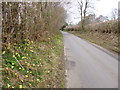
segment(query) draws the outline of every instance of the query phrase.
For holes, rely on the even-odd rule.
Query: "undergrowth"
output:
[[[49,41],[47,42],[34,42],[26,39],[24,44],[20,44],[14,43],[12,46],[9,42],[7,46],[2,48],[2,68],[3,66],[2,74],[3,78],[2,76],[3,81],[2,84],[3,88],[59,88],[64,87],[64,69],[63,50],[63,38],[61,34],[60,32],[59,34],[54,36],[53,38],[49,38]]]
[[[101,46],[114,53],[114,54],[118,54],[120,51],[118,45],[118,38],[117,34],[111,33],[112,34],[106,33],[95,32],[85,31],[87,32],[81,31],[72,31],[74,32],[69,32],[79,37],[89,41],[93,43],[97,44]]]

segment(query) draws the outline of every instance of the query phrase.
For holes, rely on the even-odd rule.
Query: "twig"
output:
[[[15,58],[16,60],[20,66],[24,69],[24,68],[19,62],[15,56]]]

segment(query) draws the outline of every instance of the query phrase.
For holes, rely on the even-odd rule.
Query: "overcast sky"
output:
[[[93,8],[96,10],[89,10],[89,13],[93,13],[94,12],[98,17],[99,15],[108,16],[110,19],[111,15],[110,15],[113,8],[118,8],[118,3],[120,0],[89,0],[91,1],[91,5],[95,7]],[[80,20],[78,9],[77,2],[78,1],[74,0],[73,1],[68,7],[67,5],[68,17],[67,22],[70,23],[77,24]]]

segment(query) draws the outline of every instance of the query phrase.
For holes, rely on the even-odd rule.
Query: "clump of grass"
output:
[[[60,84],[64,82],[57,78],[60,76],[63,76],[62,78],[64,79],[64,66],[60,67],[62,68],[60,72],[59,65],[64,65],[63,59],[61,60],[60,56],[63,52],[63,43],[62,36],[61,34],[57,34],[59,35],[55,35],[53,38],[49,38],[49,41],[47,42],[34,42],[26,39],[24,44],[20,44],[14,43],[12,46],[9,42],[7,46],[8,47],[3,47],[2,52],[2,65],[3,69],[2,72],[3,78],[2,76],[3,82],[2,81],[3,88],[47,88],[52,87],[50,88],[57,87],[61,87]],[[59,73],[60,75],[57,74]],[[60,83],[57,83],[58,82]]]

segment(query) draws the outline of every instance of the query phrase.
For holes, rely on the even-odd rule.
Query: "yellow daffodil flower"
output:
[[[14,67],[15,66],[11,66],[12,70]]]
[[[30,42],[33,43],[33,41]]]
[[[8,89],[10,87],[9,83],[8,85],[7,83]]]
[[[22,57],[22,59],[26,59],[26,57]]]
[[[20,81],[23,82],[23,80]]]
[[[50,73],[50,71],[46,71],[49,73]]]
[[[40,66],[38,65],[37,65],[38,67]]]
[[[35,64],[32,65],[35,66]]]
[[[22,85],[19,85],[19,88],[22,88]]]
[[[12,55],[12,57],[15,57],[15,55]]]
[[[14,53],[17,55],[18,55],[18,53]]]
[[[29,71],[26,72],[29,73]]]
[[[39,81],[39,79],[36,80]]]
[[[31,50],[33,47],[30,47]]]
[[[17,45],[15,42],[14,45]]]
[[[26,50],[26,47],[23,49]]]
[[[25,75],[25,77],[28,77],[28,75]]]
[[[7,47],[7,49],[10,49],[10,47]]]
[[[33,50],[29,50],[32,52],[33,52]]]
[[[2,54],[5,54],[5,51],[3,51]]]
[[[8,46],[10,46],[10,43],[8,43]]]
[[[19,57],[20,57],[19,53],[18,56]]]
[[[22,69],[20,66],[19,69]]]

